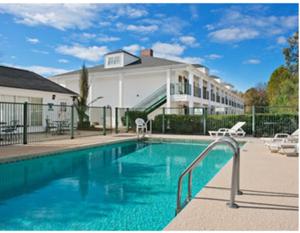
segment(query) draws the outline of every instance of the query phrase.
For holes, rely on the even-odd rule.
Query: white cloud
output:
[[[108,50],[106,46],[100,46],[102,47],[95,46],[85,47],[80,45],[68,46],[63,45],[58,47],[57,46],[56,51],[59,53],[66,55],[68,55],[85,60],[91,61],[95,62],[100,60],[104,54],[105,54],[109,51]]]
[[[150,33],[158,30],[158,26],[156,25],[134,25],[132,24],[126,25],[122,23],[118,23],[117,26],[118,29],[123,30],[131,31],[139,33]]]
[[[277,43],[280,44],[285,44],[287,41],[285,37],[283,36],[281,36],[277,38]]]
[[[26,66],[11,64],[4,64],[4,65],[12,67],[14,67],[27,70],[34,72],[43,76],[52,76],[57,74],[69,72],[69,70],[58,68],[45,66],[35,65],[30,66]]]
[[[70,62],[66,59],[59,59],[58,62],[60,63],[62,63],[65,64]]]
[[[10,14],[14,16],[16,22],[30,26],[36,26],[41,25],[53,27],[60,30],[65,30],[71,28],[75,28],[84,29],[92,26],[96,20],[99,9],[96,5],[86,4],[21,4],[2,4],[0,7],[0,14],[5,13]]]
[[[181,36],[180,38],[179,36],[179,40],[182,41],[180,42],[188,46],[195,47],[199,46],[199,42],[198,44],[197,41],[195,37],[191,36]]]
[[[216,54],[210,54],[206,56],[208,59],[213,60],[219,59],[223,57],[222,55]]]
[[[175,43],[173,44],[158,42],[156,42],[152,47],[152,48],[154,51],[154,52],[167,54],[172,55],[180,55],[184,52],[185,48],[184,46]]]
[[[133,45],[125,46],[123,48],[124,50],[129,52],[133,54],[138,54],[136,53],[142,49],[144,48],[137,44],[131,44]]]
[[[259,64],[262,62],[258,59],[250,59],[245,61],[242,63],[247,64],[255,64],[253,65],[258,64]]]
[[[148,15],[148,12],[144,9],[140,8],[136,8],[126,5],[128,6],[124,6],[118,7],[118,9],[116,13],[119,17],[122,16],[126,16],[130,18],[139,18]]]
[[[119,37],[109,36],[101,36],[97,38],[98,41],[103,42],[113,42],[118,41],[121,39]]]
[[[153,44],[152,48],[155,54],[155,56],[171,60],[173,60],[186,63],[194,64],[198,64],[203,62],[204,61],[202,58],[198,57],[186,57],[182,56],[184,52],[185,48],[185,46],[174,43],[172,44],[159,42],[155,42],[157,43]]]
[[[239,28],[236,27],[232,28],[226,28],[215,31],[208,34],[209,37],[213,40],[219,42],[237,42],[248,39],[252,39],[258,36],[259,34],[259,32],[253,29],[245,28]]]
[[[93,33],[82,33],[82,35],[81,36],[86,39],[92,39],[96,37],[97,35]]]
[[[38,38],[31,38],[27,37],[26,40],[28,42],[32,44],[38,44],[40,42]]]
[[[265,9],[259,5],[253,5],[253,7],[241,8],[243,7],[230,7],[222,11],[216,12],[221,16],[219,21],[217,23],[211,24],[206,25],[206,28],[213,32],[209,33],[209,37],[215,41],[220,42],[239,42],[239,41],[252,39],[260,37],[261,38],[272,37],[272,36],[281,34],[296,30],[298,26],[298,16],[296,15],[283,16],[273,15],[267,15],[265,10],[257,10],[260,9]]]
[[[162,33],[174,35],[178,35],[182,34],[182,29],[183,31],[184,27],[188,25],[188,23],[180,18],[176,17],[167,17],[164,15],[159,15],[158,18],[146,18],[141,20],[140,22],[143,23],[157,26],[159,28],[159,32]]]

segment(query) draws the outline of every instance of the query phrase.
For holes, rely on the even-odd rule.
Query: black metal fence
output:
[[[75,106],[67,105],[42,104],[22,103],[6,103],[0,102],[0,145],[21,144],[25,144],[33,142],[72,138],[97,135],[104,135],[112,131],[112,113],[111,108],[103,107],[87,107],[86,114],[88,118],[86,125],[80,124],[77,110]]]
[[[105,135],[109,133],[126,133],[135,131],[135,122],[136,118],[142,118],[148,122],[148,127],[153,133],[166,134],[184,134],[207,135],[209,130],[217,130],[221,128],[230,128],[238,122],[243,121],[247,123],[242,127],[247,135],[252,135],[257,137],[266,136],[273,136],[277,133],[291,133],[298,129],[299,125],[298,107],[276,107],[246,106],[242,111],[234,112],[232,108],[219,108],[210,109],[202,107],[186,108],[159,108],[149,113],[142,108],[117,108],[113,109],[106,107],[88,107],[85,112],[88,117],[88,121],[84,124],[81,123],[75,106],[67,105],[40,104],[22,103],[8,103],[0,102],[0,145],[21,144],[56,139],[63,139],[97,135]]]
[[[146,121],[151,119],[151,127],[149,123],[148,127],[151,128],[153,133],[172,134],[184,134],[207,135],[209,130],[217,130],[221,128],[230,128],[240,121],[246,122],[243,128],[247,135],[251,135],[257,137],[266,137],[273,136],[277,133],[293,133],[299,126],[298,107],[278,107],[245,106],[244,110],[239,110],[234,113],[234,109],[230,108],[216,108],[212,110],[207,108],[200,107],[188,108],[160,108],[149,114],[144,111],[146,109],[115,108],[115,133],[126,132],[133,132],[135,129],[135,124],[134,122],[137,117],[142,118]]]

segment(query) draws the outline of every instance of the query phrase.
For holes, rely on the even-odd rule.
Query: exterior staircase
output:
[[[146,110],[144,111],[148,114],[152,112],[159,107],[165,103],[167,98],[166,95],[166,84],[165,84],[159,88],[154,92],[150,95],[133,107],[136,108],[142,108]]]

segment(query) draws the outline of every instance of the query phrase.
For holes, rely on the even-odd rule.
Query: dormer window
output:
[[[107,63],[108,66],[111,66],[120,65],[121,62],[120,55],[117,56],[109,57]]]
[[[105,68],[112,68],[123,67],[134,62],[135,62],[140,59],[140,58],[125,51],[121,50],[117,50],[117,51],[112,52],[105,55]]]

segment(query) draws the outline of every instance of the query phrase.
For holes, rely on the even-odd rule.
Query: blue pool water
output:
[[[206,147],[208,143],[182,143],[174,142],[162,143],[129,141],[121,143],[63,153],[34,159],[0,165],[0,230],[161,230],[174,218],[176,201],[177,182],[180,174],[193,159]],[[193,174],[193,194],[197,193],[227,162],[232,156],[232,152],[223,148],[217,148],[200,164]]]

